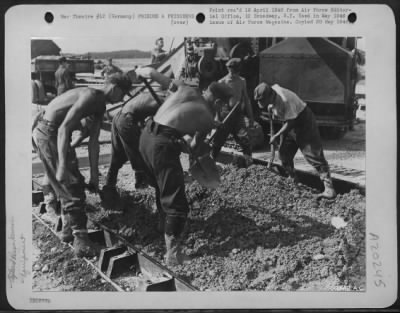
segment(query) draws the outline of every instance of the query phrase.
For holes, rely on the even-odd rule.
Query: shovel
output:
[[[211,136],[202,143],[200,145],[197,149],[201,151],[201,153],[196,153],[202,155],[199,157],[193,157],[193,152],[191,155],[193,162],[190,167],[190,171],[193,177],[204,187],[213,189],[217,188],[220,183],[220,177],[218,169],[214,160],[210,155],[210,143],[218,132],[218,128]],[[232,109],[222,122],[220,128],[227,124],[233,114],[239,106],[240,102],[238,102]]]
[[[276,145],[278,144],[273,143],[270,145],[271,155],[269,162],[268,160],[267,169],[269,170],[280,175],[280,171],[281,172],[274,162],[276,150]],[[267,109],[270,114],[270,138],[275,135],[274,134],[274,130],[273,125],[274,120],[273,116],[272,107],[271,109]],[[281,135],[279,139],[279,145],[278,143],[279,148],[282,144],[283,140],[283,135]],[[255,160],[254,159],[254,163],[264,165],[264,163],[260,163]]]
[[[190,157],[192,159],[192,163],[189,169],[194,179],[198,181],[198,183],[204,187],[208,188],[213,189],[217,188],[221,182],[218,168],[214,160],[213,160],[208,151],[208,153],[198,157],[191,154]]]
[[[271,153],[271,157],[268,163],[267,169],[271,169],[273,163],[275,158],[275,144],[273,143],[270,144]],[[270,137],[271,139],[274,135],[273,120],[273,114],[272,109],[269,110],[270,116]]]

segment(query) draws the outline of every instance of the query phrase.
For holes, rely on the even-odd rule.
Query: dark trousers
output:
[[[306,107],[295,120],[295,128],[285,136],[279,150],[280,157],[283,167],[290,172],[293,172],[294,168],[294,164],[293,159],[298,149],[300,149],[307,162],[311,165],[320,173],[325,173],[329,172],[329,166],[324,156],[321,139],[315,117],[310,108]]]
[[[122,113],[120,110],[114,117],[112,123],[112,128],[111,141],[112,145],[111,164],[107,175],[106,186],[115,186],[117,181],[118,172],[121,167],[129,160],[137,178],[142,179],[144,163],[139,150],[139,142],[141,131],[137,120],[129,113]]]
[[[54,190],[61,203],[62,214],[70,214],[74,216],[71,226],[72,230],[79,230],[86,229],[87,218],[84,209],[86,196],[84,190],[84,183],[83,178],[79,170],[78,163],[74,149],[70,147],[67,154],[67,172],[65,181],[60,182],[56,179],[56,175],[58,163],[57,136],[57,127],[50,122],[46,121],[39,121],[37,126],[34,131],[34,139],[37,146],[38,154],[44,166],[46,176],[50,185],[46,188]]]
[[[212,146],[212,150],[211,154],[214,159],[217,157],[222,147],[226,141],[229,134],[232,134],[235,140],[240,146],[244,155],[252,155],[252,149],[249,135],[245,124],[244,115],[238,109],[226,124],[220,127],[214,137]]]
[[[156,191],[157,204],[159,205],[166,216],[165,227],[165,233],[170,234],[179,235],[183,228],[189,209],[185,193],[184,175],[180,160],[181,147],[177,141],[180,135],[177,131],[172,128],[158,124],[149,118],[141,135],[139,149],[142,155],[146,168],[147,175],[150,177],[150,183],[155,187]]]

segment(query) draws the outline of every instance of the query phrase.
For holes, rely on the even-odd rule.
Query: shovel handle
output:
[[[150,84],[147,80],[146,78],[141,77],[141,78],[145,85],[148,89],[151,94],[156,101],[159,106],[163,105],[162,104],[162,102]]]
[[[275,157],[275,146],[273,142],[270,146],[271,150],[271,156],[270,160],[268,164],[268,168],[271,168]],[[270,118],[270,138],[274,136],[273,117],[273,115],[272,108],[269,108]]]
[[[224,119],[220,127],[225,125],[231,117],[238,107],[240,103],[241,102],[237,102],[236,105],[235,105]],[[211,142],[216,135],[218,131],[218,128],[208,139],[207,141],[208,143]]]

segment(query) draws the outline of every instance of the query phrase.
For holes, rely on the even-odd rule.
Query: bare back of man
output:
[[[84,87],[72,89],[55,98],[54,100],[50,102],[43,117],[45,119],[58,125],[61,125],[67,115],[76,112],[79,116],[77,123],[82,118],[91,115],[99,116],[103,114],[105,110],[106,100],[103,92],[91,88]],[[70,112],[73,107],[72,113]]]
[[[136,97],[126,103],[121,110],[124,113],[129,113],[134,115],[137,120],[144,120],[147,116],[152,116],[156,113],[159,108],[159,105],[152,95],[149,93],[145,93],[143,92]],[[160,93],[156,92],[158,97],[162,102],[165,98],[165,92]]]
[[[181,85],[176,92],[169,96],[160,108],[154,118],[154,121],[160,124],[171,127],[177,130],[183,135],[187,134],[191,136],[194,136],[196,132],[201,133],[208,133],[214,126],[214,117],[211,109],[198,90],[192,87]]]

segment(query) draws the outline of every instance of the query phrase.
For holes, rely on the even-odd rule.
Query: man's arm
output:
[[[147,67],[141,67],[143,68],[138,68],[136,71],[137,76],[140,77],[152,79],[160,84],[162,89],[167,90],[172,80],[170,78],[154,69],[155,68]]]
[[[245,104],[246,112],[249,119],[249,126],[251,129],[254,125],[254,116],[252,106],[247,93],[247,85],[245,80],[243,80],[244,84],[242,85],[244,86],[243,89],[242,94],[243,92],[243,100]]]
[[[295,119],[291,119],[293,120],[289,120],[285,121],[285,122],[281,128],[275,135],[271,137],[270,144],[271,144],[278,138],[282,135],[286,135],[290,130],[294,128],[295,124]]]
[[[99,173],[98,169],[99,151],[99,137],[101,126],[102,116],[96,116],[93,124],[90,129],[89,134],[89,139],[88,148],[90,167],[90,176],[89,185],[95,189],[96,193],[99,189]]]
[[[67,90],[72,89],[73,87],[72,73],[67,69],[66,69],[63,76],[64,82]]]
[[[33,131],[36,127],[40,119],[44,113],[44,110],[42,110],[37,113],[36,114],[33,119],[31,130],[33,133]]]
[[[153,49],[151,52],[151,64],[153,64],[156,58],[155,52]]]
[[[77,147],[81,144],[83,140],[89,136],[89,132],[85,129],[83,130],[79,130],[78,134],[71,142],[71,148],[75,149]]]
[[[183,136],[183,140],[185,141],[187,146],[190,149],[183,149],[184,152],[189,154],[193,154],[195,156],[200,156],[209,152],[208,148],[209,146],[203,143],[208,133],[204,133],[196,132],[194,136],[186,135]],[[203,151],[206,147],[208,151]]]
[[[72,132],[75,129],[83,115],[84,109],[92,100],[89,95],[81,95],[81,96],[74,105],[70,108],[58,130],[57,146],[59,162],[57,170],[56,178],[60,181],[64,180],[66,173],[67,162],[67,157],[68,149],[70,144],[69,140]]]

